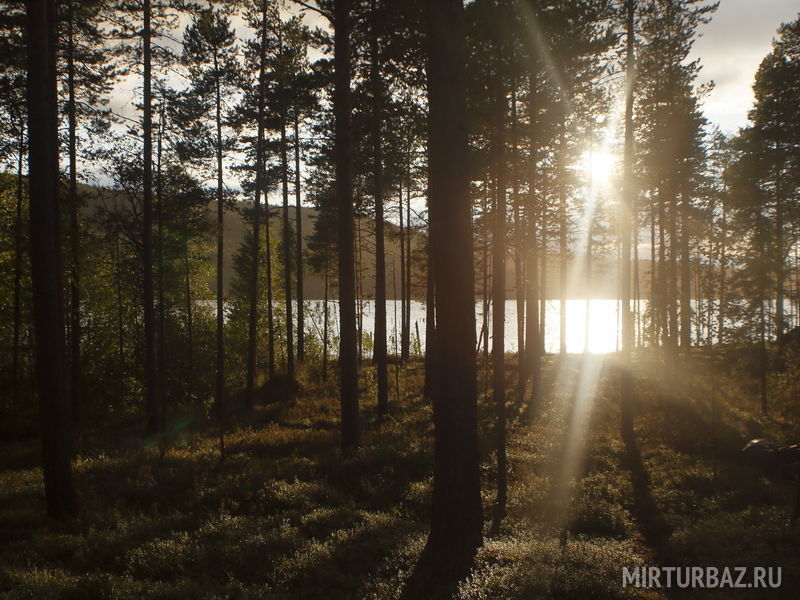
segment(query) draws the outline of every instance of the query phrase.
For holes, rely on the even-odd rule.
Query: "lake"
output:
[[[620,303],[616,300],[602,299],[589,300],[589,351],[595,353],[607,353],[617,351],[619,346]],[[587,309],[587,300],[579,299],[566,300],[566,340],[567,352],[584,352]],[[560,300],[547,300],[545,311],[545,348],[547,352],[560,352],[559,325],[560,317]],[[418,341],[420,348],[425,348],[426,311],[424,302],[411,301],[411,326],[412,348]],[[387,305],[387,332],[389,336],[389,353],[399,352],[399,336],[394,333],[400,329],[401,317],[401,305],[399,300],[388,300]],[[514,299],[505,302],[505,350],[512,353],[517,351],[517,305]],[[314,333],[322,330],[322,316],[323,300],[308,300],[307,305],[307,330]],[[362,303],[363,311],[363,331],[371,334],[374,330],[374,317],[375,301],[365,299]],[[334,331],[338,328],[338,302],[332,299],[329,303],[331,326]],[[483,323],[483,304],[480,300],[476,305],[476,336],[480,334]],[[488,316],[491,348],[491,308]]]

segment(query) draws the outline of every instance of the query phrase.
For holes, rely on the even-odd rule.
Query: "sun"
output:
[[[617,161],[617,155],[598,149],[584,152],[582,160],[583,169],[590,178],[590,185],[597,187],[605,187],[609,185],[613,176]]]

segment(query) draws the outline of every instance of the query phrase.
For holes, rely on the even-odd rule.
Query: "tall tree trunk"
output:
[[[268,0],[261,0],[261,22],[259,44],[259,65],[257,111],[257,135],[255,143],[255,183],[253,213],[253,243],[251,263],[249,298],[248,332],[246,387],[246,395],[248,404],[252,406],[257,366],[258,312],[258,288],[260,253],[261,193],[263,185],[262,177],[263,165],[263,146],[266,76],[267,12]]]
[[[304,360],[304,332],[305,328],[304,315],[303,264],[302,249],[303,243],[302,224],[301,189],[300,158],[301,149],[300,145],[298,108],[294,112],[294,142],[295,182],[295,200],[296,254],[295,252],[297,311],[297,361],[301,364]]]
[[[585,305],[584,326],[584,353],[589,352],[591,322],[590,324],[591,310],[592,256],[593,250],[593,240],[594,216],[592,207],[587,207],[587,228],[585,265],[586,271],[585,277],[586,295]]]
[[[759,307],[759,338],[760,343],[759,354],[759,385],[761,409],[765,416],[768,412],[768,396],[767,363],[768,358],[766,341],[767,339],[767,313],[766,304],[768,296],[768,286],[765,280],[767,274],[761,273],[757,275],[758,279]],[[763,257],[766,250],[764,238],[764,217],[762,209],[758,208],[755,237],[758,241],[758,255]]]
[[[325,266],[324,289],[323,320],[323,345],[322,368],[322,381],[327,382],[328,366],[329,314],[329,309],[328,305],[329,301],[329,268],[327,258],[326,260]]]
[[[720,264],[719,268],[720,276],[719,297],[718,320],[718,344],[723,345],[726,340],[725,335],[727,311],[727,302],[726,298],[727,290],[727,215],[725,200],[722,200],[721,225],[721,233]]]
[[[405,343],[403,347],[403,360],[408,360],[410,356],[411,336],[411,317],[412,285],[411,277],[412,269],[412,246],[413,232],[411,224],[411,188],[410,171],[411,167],[409,163],[408,171],[409,175],[409,179],[406,189],[406,251],[405,284],[406,292],[405,315],[404,321],[406,329],[403,336]]]
[[[125,357],[124,332],[123,297],[122,296],[122,279],[121,275],[122,271],[121,257],[119,239],[119,233],[115,233],[114,241],[115,279],[117,314],[117,343],[119,370],[120,375],[119,379],[122,383],[122,373],[124,373]],[[120,386],[122,390],[124,384]]]
[[[355,218],[356,227],[354,245],[355,243],[355,267],[356,283],[355,287],[356,291],[357,339],[357,355],[358,365],[360,368],[363,358],[363,343],[364,339],[363,330],[363,317],[364,313],[363,294],[363,263],[362,256],[363,246],[361,241],[362,237],[361,230],[361,216]]]
[[[526,279],[527,289],[525,295],[527,300],[525,321],[527,338],[524,348],[524,355],[520,352],[532,381],[530,398],[526,406],[526,416],[529,422],[532,422],[537,403],[541,401],[541,357],[543,352],[540,305],[539,266],[539,249],[537,232],[539,211],[537,206],[536,183],[538,156],[538,148],[536,144],[536,136],[540,125],[538,121],[536,70],[532,69],[528,74],[529,88],[528,107],[529,125],[530,163],[528,169],[528,195],[525,208],[527,220],[528,241]],[[520,243],[524,240],[520,236]]]
[[[340,324],[340,395],[342,419],[341,442],[342,449],[346,451],[358,446],[360,440],[357,343],[356,334],[354,252],[353,234],[354,230],[352,164],[351,97],[351,59],[350,54],[351,0],[335,0],[334,29],[334,82],[335,148],[339,286]]]
[[[407,354],[405,350],[407,344],[406,337],[407,326],[406,325],[406,314],[405,307],[407,294],[405,273],[406,255],[406,244],[405,239],[407,234],[407,230],[405,224],[405,219],[403,197],[403,184],[401,183],[399,187],[398,198],[399,232],[400,258],[400,296],[401,312],[400,341],[400,357],[403,361],[407,358]]]
[[[775,243],[774,247],[775,293],[776,302],[775,315],[776,337],[780,339],[785,329],[784,303],[785,293],[785,279],[786,271],[785,267],[784,228],[783,188],[781,175],[782,167],[778,167],[775,184]],[[782,147],[779,141],[777,144],[779,151]]]
[[[659,255],[658,259],[657,290],[658,338],[665,349],[665,353],[670,352],[665,348],[669,344],[668,315],[667,305],[668,301],[667,290],[667,280],[666,231],[666,218],[665,201],[663,189],[659,189],[658,196],[658,226],[659,244],[658,251]]]
[[[156,189],[157,225],[158,299],[157,365],[158,383],[159,425],[162,434],[165,428],[166,412],[166,364],[165,345],[166,331],[165,324],[166,314],[164,288],[164,267],[163,196],[162,161],[162,142],[164,127],[164,107],[162,103],[158,132],[156,156]]]
[[[186,383],[187,399],[190,401],[194,399],[194,375],[195,371],[194,360],[194,343],[193,320],[193,302],[191,290],[191,273],[189,253],[188,234],[184,238],[184,249],[185,289],[186,333],[187,331],[187,379]]]
[[[518,145],[517,83],[516,75],[511,82],[511,133],[512,199],[514,226],[513,232],[514,242],[514,268],[515,278],[514,283],[516,307],[518,388],[519,400],[523,400],[526,377],[525,342],[525,289],[524,285],[525,277],[525,254],[523,250],[523,234],[522,211],[519,198]]]
[[[634,127],[633,118],[635,75],[635,39],[634,0],[626,0],[626,67],[623,190],[621,224],[621,270],[620,274],[621,286],[622,328],[621,353],[621,431],[624,441],[633,442],[633,416],[634,394],[632,378],[632,353],[634,342],[633,314],[631,310],[631,244],[637,242],[634,237],[636,230],[634,223],[635,217],[634,158]]]
[[[692,313],[691,300],[691,270],[690,259],[689,202],[688,195],[685,191],[681,196],[681,237],[681,282],[680,291],[681,295],[680,306],[680,346],[684,351],[688,351],[691,345],[691,317]],[[699,302],[699,294],[696,294]]]
[[[546,354],[546,331],[548,275],[547,239],[548,233],[545,208],[536,214],[539,218],[539,225],[541,233],[540,239],[539,254],[541,262],[540,277],[540,311],[539,328],[540,332],[539,339],[541,343],[540,352],[542,356]]]
[[[507,177],[505,150],[506,106],[505,84],[502,73],[502,47],[498,47],[497,72],[495,84],[495,146],[494,150],[495,170],[495,190],[493,212],[492,257],[493,265],[492,294],[493,314],[492,325],[493,341],[492,352],[493,374],[493,400],[495,411],[496,424],[497,494],[495,506],[494,523],[497,527],[505,516],[508,492],[506,447],[505,348],[505,295],[506,280],[505,276],[506,198],[506,181]]]
[[[633,317],[634,321],[634,340],[632,349],[642,345],[642,328],[640,277],[640,272],[638,242],[639,238],[638,211],[635,196],[633,205],[631,219],[633,230],[632,234],[633,252],[633,273],[632,275],[634,311]]]
[[[490,191],[489,184],[485,182],[484,189],[482,212],[483,216],[482,229],[483,242],[482,247],[482,315],[481,336],[482,350],[484,359],[488,360],[489,354],[489,323],[490,301],[490,273],[488,215],[489,213],[489,197]],[[487,172],[486,177],[488,183],[489,177]]]
[[[145,401],[147,417],[146,429],[148,434],[155,434],[158,430],[157,373],[156,356],[153,257],[152,207],[153,203],[152,146],[152,76],[151,53],[151,0],[143,0],[143,210],[143,297],[145,377]]]
[[[224,460],[225,452],[225,383],[224,322],[224,281],[223,277],[224,259],[224,191],[223,166],[221,96],[220,81],[218,76],[215,81],[216,158],[217,192],[217,265],[216,282],[217,286],[216,339],[216,407],[219,424],[219,438],[220,458]],[[215,73],[219,73],[218,59],[215,54],[214,61]]]
[[[475,316],[472,226],[467,174],[463,167],[467,160],[467,135],[465,65],[465,18],[462,0],[431,0],[426,4],[429,36],[428,89],[430,117],[429,162],[430,212],[436,298],[436,334],[433,395],[434,424],[435,428],[433,493],[430,535],[417,571],[425,586],[442,582],[451,583],[466,575],[482,542],[482,522],[477,425],[477,395],[475,345]]]
[[[80,275],[80,229],[78,215],[77,170],[77,123],[74,42],[74,1],[70,0],[68,4],[67,29],[67,76],[68,98],[67,106],[68,120],[68,143],[69,165],[68,199],[70,232],[70,356],[71,415],[74,422],[80,418],[80,407],[82,396],[81,378],[82,374],[81,359],[81,341],[82,337]]]
[[[285,108],[281,114],[281,132],[280,143],[283,211],[282,209],[282,243],[285,309],[286,320],[285,324],[286,344],[286,374],[291,381],[295,378],[294,358],[293,322],[291,273],[292,269],[291,227],[289,218],[288,189],[288,172],[287,139],[286,124],[287,116]]]
[[[14,267],[13,290],[13,331],[12,354],[12,393],[11,422],[15,429],[19,421],[21,404],[20,357],[20,348],[22,321],[21,314],[21,296],[23,261],[23,204],[24,192],[23,167],[25,148],[25,126],[22,116],[20,116],[17,161],[16,204],[14,227]]]
[[[436,326],[435,319],[435,286],[434,269],[431,242],[431,224],[429,220],[428,227],[427,257],[426,294],[426,336],[424,360],[425,372],[423,395],[426,400],[432,400],[432,387],[434,375],[434,363],[433,359],[435,355],[434,347]]]
[[[273,292],[272,257],[270,227],[270,208],[265,194],[265,266],[266,270],[265,274],[267,295],[267,299],[268,353],[268,374],[270,379],[274,378],[276,371],[275,348],[275,333],[273,303]]]
[[[535,190],[531,186],[528,208],[528,227],[530,233],[526,277],[527,275],[526,308],[526,340],[524,358],[527,364],[526,369],[529,373],[532,382],[530,398],[526,406],[526,416],[530,423],[533,419],[536,407],[541,400],[542,389],[541,380],[541,362],[542,348],[540,322],[539,275],[538,263],[537,226],[535,203]],[[534,171],[532,170],[531,181]]]
[[[679,300],[678,283],[679,274],[678,269],[678,256],[680,249],[680,240],[678,234],[678,210],[677,190],[671,185],[669,201],[669,218],[668,222],[669,230],[669,240],[668,283],[669,343],[669,353],[673,366],[677,354],[679,339],[678,304]]]
[[[650,345],[657,347],[659,343],[658,330],[659,325],[658,312],[658,299],[657,278],[658,268],[656,260],[656,210],[655,206],[651,201],[650,212],[650,254],[649,277],[650,288],[649,303],[650,314],[649,331],[649,339]]]
[[[383,95],[380,71],[380,51],[378,33],[378,17],[376,0],[371,1],[372,19],[370,37],[372,102],[372,126],[375,221],[375,321],[374,356],[377,374],[377,409],[380,417],[389,413],[389,399],[387,355],[386,277],[385,254],[385,226],[384,215],[383,182],[382,130],[383,122]]]
[[[567,176],[565,163],[566,159],[566,115],[562,115],[559,123],[558,167],[559,173],[557,185],[558,189],[559,211],[559,281],[560,317],[559,326],[560,354],[564,356],[567,350],[566,341],[567,303],[566,299],[567,289],[567,263],[568,259],[567,232],[567,202],[565,180]]]
[[[54,0],[28,0],[26,29],[28,50],[27,81],[28,99],[31,276],[33,291],[33,318],[35,345],[35,371],[39,400],[43,471],[47,512],[51,517],[62,518],[73,514],[78,507],[72,477],[69,420],[63,290],[63,263],[61,255],[59,187],[57,72],[56,50],[57,46],[57,12]]]

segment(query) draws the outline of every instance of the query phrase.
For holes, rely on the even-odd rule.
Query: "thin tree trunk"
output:
[[[523,243],[522,211],[519,199],[518,148],[517,80],[515,76],[511,83],[511,154],[512,176],[512,200],[514,224],[514,268],[515,278],[514,283],[516,307],[517,345],[518,392],[520,402],[524,396],[524,385],[526,378],[526,363],[524,359],[525,347],[525,289],[524,285],[525,275],[525,255],[522,249]]]
[[[14,254],[13,313],[12,371],[12,392],[11,421],[14,426],[18,424],[20,415],[21,401],[20,361],[21,315],[21,291],[23,260],[23,219],[23,200],[24,196],[23,167],[25,147],[25,127],[24,122],[20,116],[17,163],[16,204],[14,230],[15,242]]]
[[[329,352],[328,347],[329,333],[329,310],[328,306],[329,298],[329,266],[326,258],[324,284],[323,326],[323,346],[322,369],[322,381],[326,383],[328,372],[328,356]]]
[[[526,300],[525,334],[527,339],[519,357],[524,358],[525,372],[531,376],[531,394],[526,406],[526,417],[529,423],[533,421],[537,404],[541,399],[541,357],[543,353],[543,330],[540,325],[543,321],[543,310],[540,306],[539,263],[539,247],[537,231],[539,216],[536,193],[538,154],[536,138],[540,124],[538,120],[536,69],[532,69],[528,72],[529,92],[527,109],[529,120],[529,128],[528,137],[529,141],[530,161],[527,171],[528,175],[528,194],[525,209],[526,223],[528,234],[527,257],[527,267],[525,272]],[[519,242],[521,245],[524,240],[521,234]],[[542,298],[541,307],[545,306]]]
[[[165,327],[164,265],[163,207],[162,152],[162,142],[164,126],[164,110],[162,106],[158,132],[156,158],[157,166],[156,179],[157,232],[158,272],[158,314],[157,357],[158,388],[159,422],[160,431],[164,433],[166,416],[166,366],[165,343],[166,332]]]
[[[780,338],[784,332],[785,326],[784,308],[785,286],[784,214],[784,209],[782,197],[783,191],[781,172],[782,168],[778,166],[775,183],[775,243],[774,247],[775,257],[774,261],[775,279],[775,296],[776,300],[775,319],[776,337]],[[780,152],[781,148],[779,141],[777,145]],[[782,352],[779,345],[779,353]]]
[[[287,117],[284,109],[281,115],[281,125],[280,142],[282,189],[283,209],[282,243],[285,307],[286,321],[285,325],[286,345],[286,375],[291,380],[295,379],[294,366],[294,355],[292,295],[291,274],[292,269],[291,260],[292,256],[288,198],[288,167],[286,121]]]
[[[392,285],[393,307],[394,346],[394,356],[399,358],[399,333],[397,317],[397,297],[396,270],[395,265],[393,262],[392,271]],[[396,402],[399,404],[401,400],[399,380],[399,360],[395,364],[394,374],[396,397]]]
[[[187,400],[192,400],[194,397],[194,375],[195,371],[194,362],[194,345],[193,322],[193,303],[191,291],[191,274],[189,254],[188,234],[184,239],[184,257],[185,279],[185,300],[187,339],[187,367],[188,375],[186,384],[187,394]]]
[[[590,330],[591,304],[592,262],[594,215],[591,207],[587,207],[587,229],[585,265],[586,271],[585,277],[586,295],[585,305],[584,326],[584,353],[589,352],[590,336]]]
[[[541,343],[540,354],[543,357],[546,353],[546,328],[547,306],[547,295],[548,273],[547,268],[548,264],[547,257],[547,227],[545,210],[544,207],[539,214],[539,218],[541,231],[541,238],[539,252],[541,262],[540,277],[540,313],[539,326],[540,332],[539,339]]]
[[[61,254],[59,191],[57,71],[56,53],[57,41],[57,12],[54,0],[30,0],[26,3],[28,58],[27,72],[29,136],[30,242],[36,382],[39,399],[43,472],[47,513],[54,518],[68,517],[77,510],[77,501],[72,477],[69,420],[63,290],[63,264]]]
[[[338,246],[340,323],[340,393],[342,424],[341,447],[346,451],[358,446],[360,439],[357,342],[356,335],[354,252],[353,234],[354,230],[352,164],[351,95],[351,58],[350,54],[351,0],[335,0],[334,31],[334,82],[335,150]]]
[[[147,416],[146,430],[149,435],[158,432],[157,374],[156,353],[153,261],[152,209],[153,201],[152,149],[152,93],[151,38],[151,0],[143,0],[143,178],[143,297],[145,373],[145,401]]]
[[[725,202],[723,198],[722,203],[721,230],[720,268],[719,304],[718,315],[718,343],[721,345],[725,343],[725,335],[727,311],[727,302],[726,297],[727,291],[726,287],[727,281],[727,215]]]
[[[275,348],[275,333],[273,303],[272,259],[270,228],[270,208],[265,194],[265,264],[266,271],[265,275],[267,294],[268,347],[268,373],[270,379],[274,378],[276,371]]]
[[[81,378],[81,341],[82,337],[81,316],[80,267],[80,229],[78,217],[77,170],[77,117],[75,93],[74,20],[74,1],[70,0],[68,4],[67,30],[68,34],[67,44],[68,132],[69,175],[68,192],[70,235],[70,358],[71,412],[73,421],[77,421],[80,417],[82,393]]]
[[[621,432],[625,442],[633,442],[633,418],[634,392],[632,378],[632,352],[634,344],[634,326],[631,308],[631,247],[635,230],[635,192],[633,179],[634,155],[634,127],[633,118],[635,75],[635,61],[634,0],[626,0],[626,75],[623,186],[621,229],[622,246],[621,251],[621,269],[620,273],[622,320],[621,361]]]
[[[669,209],[669,218],[668,222],[669,230],[668,292],[669,332],[669,348],[670,358],[674,365],[678,349],[679,339],[678,305],[679,301],[678,290],[678,256],[680,249],[680,240],[678,234],[678,210],[677,190],[673,188],[670,190]]]
[[[765,416],[768,411],[767,371],[767,361],[766,330],[767,329],[766,320],[765,301],[762,295],[760,314],[760,351],[759,356],[760,360],[759,367],[759,384],[761,407],[762,412]]]
[[[506,168],[505,145],[506,107],[505,87],[502,74],[498,72],[495,84],[496,88],[495,163],[495,188],[493,212],[493,246],[492,253],[493,267],[492,292],[493,314],[492,330],[493,336],[492,358],[493,368],[493,398],[496,422],[497,495],[495,504],[494,523],[496,528],[505,517],[508,491],[506,446],[505,349],[505,283],[506,191]],[[503,59],[500,55],[497,68],[499,72]],[[497,51],[502,55],[502,47]]]
[[[650,345],[656,347],[659,345],[658,332],[658,322],[659,324],[658,312],[657,270],[656,255],[656,213],[655,206],[651,203],[650,210],[650,258],[649,273],[650,285],[649,306],[650,310],[649,339]]]
[[[375,323],[374,356],[377,374],[377,409],[380,417],[389,413],[389,399],[387,353],[385,234],[383,188],[382,122],[383,98],[380,70],[380,52],[378,34],[377,0],[371,0],[372,20],[370,43],[371,61],[371,79],[373,108],[372,123],[374,195],[375,211]]]
[[[412,246],[413,232],[411,224],[411,181],[409,180],[406,189],[406,267],[405,271],[406,289],[405,317],[404,321],[406,329],[403,336],[405,343],[403,349],[403,360],[408,360],[410,356],[411,336],[411,321],[412,283],[411,277],[412,269]],[[410,175],[410,164],[408,170]]]
[[[255,145],[255,182],[253,214],[253,235],[252,262],[250,276],[248,327],[247,365],[246,382],[246,396],[248,404],[252,406],[257,366],[258,312],[258,287],[260,252],[261,194],[263,183],[262,179],[263,163],[263,139],[264,129],[266,52],[267,36],[267,0],[261,0],[261,26],[260,33],[257,114],[257,135]]]
[[[634,195],[632,213],[631,218],[633,230],[632,235],[633,265],[633,276],[634,326],[634,341],[632,349],[642,345],[642,328],[640,277],[639,252],[638,244],[639,236],[638,211],[635,194]]]
[[[680,346],[684,351],[688,351],[691,345],[691,317],[692,313],[691,300],[691,275],[689,233],[689,202],[688,195],[684,192],[681,199],[681,284],[680,317],[681,321],[680,334]]]
[[[481,334],[482,350],[484,359],[488,360],[489,354],[489,323],[490,301],[490,285],[489,280],[490,276],[489,245],[488,218],[489,192],[489,183],[484,184],[484,191],[482,212],[483,216],[482,232],[483,236],[482,253],[482,265],[483,269],[482,276],[482,321]]]
[[[355,218],[356,227],[354,245],[355,243],[355,274],[356,278],[355,283],[356,294],[357,336],[357,358],[359,367],[361,366],[363,358],[363,343],[364,339],[363,330],[363,267],[362,252],[363,250],[361,230],[361,219],[360,215]]]
[[[407,294],[405,273],[406,255],[406,244],[405,239],[407,234],[406,232],[403,199],[403,186],[401,182],[399,189],[398,198],[399,232],[400,256],[400,285],[401,315],[400,338],[400,356],[401,360],[405,360],[407,356],[405,349],[407,344],[406,337],[406,314],[405,307]]]
[[[526,295],[526,332],[527,340],[525,346],[524,359],[531,378],[531,395],[526,407],[526,416],[530,423],[533,419],[536,407],[541,399],[541,361],[542,349],[540,324],[538,251],[537,240],[537,223],[535,207],[535,188],[531,186],[528,203],[528,226],[530,234],[528,256],[528,268],[526,272],[528,289]],[[532,183],[535,172],[532,167],[530,178]]]
[[[294,111],[294,141],[295,183],[295,195],[296,205],[295,209],[296,243],[296,281],[297,303],[297,361],[301,364],[304,360],[304,336],[305,326],[304,321],[305,313],[304,309],[303,268],[302,245],[303,247],[302,224],[301,189],[300,154],[299,120],[298,109]]]
[[[566,117],[562,116],[560,122],[559,144],[558,149],[559,155],[558,159],[559,175],[557,184],[558,188],[559,210],[559,283],[560,289],[559,294],[560,304],[559,327],[560,353],[563,357],[567,353],[566,334],[567,304],[566,300],[567,288],[567,264],[568,258],[567,235],[567,203],[565,183],[566,173],[565,167],[566,155]]]
[[[767,316],[766,312],[767,292],[767,285],[764,279],[767,276],[763,273],[758,275],[759,279],[759,336],[760,340],[759,363],[759,385],[761,408],[763,414],[766,415],[768,411],[767,362],[767,348],[766,344],[767,334]],[[756,225],[756,229],[755,236],[758,241],[759,247],[759,256],[764,256],[765,251],[763,213],[759,207]]]
[[[124,370],[125,359],[123,302],[122,297],[122,282],[121,273],[122,269],[120,248],[119,241],[119,235],[117,232],[114,237],[115,255],[115,278],[116,292],[117,314],[117,334],[118,358],[120,373],[119,379],[122,383],[122,374]]]
[[[222,133],[221,94],[219,76],[215,80],[216,128],[217,211],[217,271],[216,275],[217,293],[216,334],[216,407],[219,424],[219,437],[220,459],[224,459],[225,453],[225,406],[225,383],[224,322],[224,281],[223,277],[224,259],[223,253],[224,247],[224,195]],[[219,72],[216,54],[214,60],[215,73]]]
[[[667,354],[666,347],[669,343],[667,299],[667,276],[666,237],[666,229],[665,225],[666,219],[665,201],[662,190],[659,190],[658,208],[659,210],[658,220],[659,238],[659,266],[657,280],[658,331],[659,331],[658,337]]]

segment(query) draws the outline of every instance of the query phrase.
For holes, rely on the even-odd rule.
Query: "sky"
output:
[[[753,103],[752,85],[757,68],[763,58],[771,49],[771,45],[780,24],[796,19],[800,10],[800,0],[720,0],[719,8],[713,13],[711,21],[700,29],[701,36],[695,41],[690,59],[699,58],[702,65],[699,83],[714,82],[714,87],[703,100],[704,112],[710,123],[719,126],[723,132],[731,134],[747,124],[747,114]],[[110,107],[117,112],[135,119],[138,115],[134,107],[140,96],[139,80],[134,76],[114,89]],[[325,26],[323,19],[315,13],[305,12],[305,20],[311,26]],[[239,18],[233,23],[242,35],[250,35]]]
[[[705,115],[712,124],[717,124],[725,133],[734,133],[747,123],[747,114],[753,103],[752,85],[756,71],[762,59],[771,49],[772,41],[781,23],[794,20],[800,11],[800,0],[721,0],[719,7],[712,17],[712,21],[701,28],[702,36],[696,40],[691,58],[700,58],[703,66],[700,77],[702,83],[713,79],[715,87],[704,100]]]

